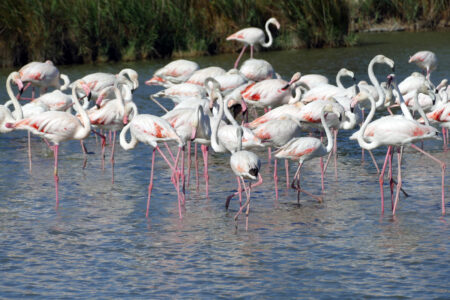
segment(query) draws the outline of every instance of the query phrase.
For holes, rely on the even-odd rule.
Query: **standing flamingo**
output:
[[[13,92],[10,84],[21,76],[18,72],[11,72],[7,78],[6,83],[6,89],[14,107],[14,111],[12,112],[8,108],[8,104],[0,105],[0,133],[4,133],[11,132],[13,129],[4,125],[8,123],[18,121],[23,118],[22,108]]]
[[[388,149],[383,167],[379,178],[381,198],[381,209],[384,213],[384,197],[383,188],[384,174],[389,155],[393,152],[392,146],[399,146],[398,161],[398,177],[397,190],[393,207],[393,214],[395,214],[395,210],[398,202],[400,189],[402,185],[401,170],[401,164],[403,149],[405,145],[409,145],[413,148],[424,154],[440,164],[442,171],[442,213],[445,214],[444,178],[446,165],[418,147],[411,143],[428,139],[434,139],[439,137],[439,133],[434,127],[422,124],[412,119],[411,115],[405,106],[406,116],[394,115],[396,116],[386,116],[371,122],[375,114],[376,106],[375,101],[372,96],[362,90],[355,98],[351,105],[353,106],[360,101],[369,100],[371,104],[371,108],[368,117],[364,122],[360,130],[353,134],[349,139],[357,139],[360,147],[371,150],[384,145],[388,146]],[[400,96],[402,102],[401,105],[404,105],[403,97]],[[399,88],[394,84],[397,90]]]
[[[81,106],[76,95],[76,88],[83,88],[88,95],[90,93],[86,84],[82,82],[78,82],[72,89],[72,95],[75,109],[81,116],[81,121],[75,116],[67,112],[55,111],[49,111],[12,123],[7,123],[6,127],[22,130],[27,130],[33,133],[51,141],[55,145],[52,146],[54,153],[54,175],[56,202],[56,209],[59,205],[58,188],[59,177],[58,176],[58,155],[59,143],[65,141],[74,139],[79,140],[86,138],[89,134],[91,126],[89,118],[87,114]]]
[[[419,51],[409,58],[408,64],[413,62],[417,64],[416,65],[424,71],[426,72],[426,76],[427,80],[430,80],[430,75],[432,71],[436,69],[438,61],[436,56],[434,52],[428,51]]]
[[[325,147],[319,139],[312,137],[301,137],[295,138],[280,148],[275,153],[275,157],[280,158],[287,158],[293,160],[298,161],[299,165],[293,179],[292,187],[298,191],[297,199],[298,204],[300,200],[300,193],[302,192],[316,199],[320,202],[322,202],[322,198],[314,195],[300,187],[300,176],[301,168],[304,162],[311,159],[324,156],[328,153],[330,153],[333,148],[334,140],[326,121],[324,113],[334,113],[340,116],[340,112],[335,109],[332,105],[325,105],[321,107],[320,118],[327,137],[327,146]],[[297,181],[297,185],[295,185],[296,179]],[[323,178],[323,171],[322,176]]]
[[[179,59],[171,62],[165,66],[159,69],[154,73],[153,77],[145,82],[146,85],[160,85],[165,87],[169,87],[175,84],[178,84],[184,82],[189,79],[192,74],[199,69],[199,65],[195,62],[183,59]]]
[[[244,208],[246,208],[246,230],[248,230],[248,217],[250,209],[250,195],[252,186],[250,181],[247,188],[244,179],[255,180],[258,178],[258,182],[253,185],[253,187],[263,184],[263,180],[260,173],[261,165],[261,161],[255,153],[241,149],[243,144],[241,142],[238,147],[238,151],[234,152],[230,158],[230,165],[233,171],[236,176],[238,183],[238,191],[241,201],[241,188],[240,179],[242,182],[247,198],[246,202],[241,206],[239,210],[234,217],[236,229],[237,229],[237,223],[239,215],[241,214]],[[242,127],[238,126],[235,126],[237,132],[238,140],[242,141]],[[229,201],[231,200],[231,196],[227,198],[226,207],[228,208]]]
[[[235,40],[244,43],[244,46],[234,65],[234,68],[238,68],[237,67],[241,58],[244,53],[247,46],[250,45],[250,52],[251,50],[250,58],[253,58],[253,49],[255,44],[258,43],[267,48],[271,46],[273,42],[272,34],[269,29],[269,25],[272,24],[276,26],[278,30],[281,26],[275,18],[271,18],[266,21],[265,28],[269,39],[267,43],[265,43],[265,36],[264,31],[259,28],[251,27],[242,29],[232,35],[228,36],[226,40]]]
[[[70,81],[67,75],[63,74],[60,74],[59,70],[55,67],[52,61],[48,60],[44,62],[31,62],[24,66],[19,70],[20,78],[19,89],[22,90],[23,88],[23,83],[28,82],[33,86],[33,90],[32,99],[34,99],[34,87],[38,87],[45,92],[49,87],[53,87],[57,89],[64,90],[68,88]],[[61,79],[65,82],[61,87],[60,80]]]
[[[123,128],[120,134],[120,144],[123,149],[127,150],[134,149],[139,142],[149,145],[153,147],[150,181],[148,188],[148,197],[147,202],[146,217],[148,217],[151,196],[153,185],[153,179],[156,149],[158,151],[176,176],[174,184],[177,191],[178,199],[179,218],[182,219],[181,206],[181,197],[179,187],[179,174],[177,170],[179,157],[181,149],[184,147],[184,143],[171,126],[168,121],[156,116],[147,114],[139,114],[135,110],[133,119]],[[158,145],[159,142],[166,142],[169,141],[177,141],[179,149],[173,166],[161,150]],[[130,142],[126,142],[126,134],[130,130],[131,138]]]

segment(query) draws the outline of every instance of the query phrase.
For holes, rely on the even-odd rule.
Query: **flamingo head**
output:
[[[379,54],[373,58],[373,60],[375,63],[386,64],[390,66],[393,72],[395,71],[395,64],[393,60],[383,55]]]
[[[291,79],[282,89],[283,91],[288,89],[292,84],[300,80],[301,76],[301,73],[300,72],[296,72],[291,78]]]
[[[22,94],[24,87],[22,80],[20,78],[20,73],[18,72],[13,72],[11,75],[11,77],[14,82],[18,87],[20,94]]]
[[[352,103],[351,101],[350,108],[352,113],[354,112],[354,108],[358,102],[367,100],[368,98],[369,100],[369,93],[365,90],[361,90],[357,95],[352,98]]]
[[[275,25],[278,30],[280,29],[280,23],[278,22],[276,18],[273,17],[271,18],[265,23],[270,24],[271,24]]]

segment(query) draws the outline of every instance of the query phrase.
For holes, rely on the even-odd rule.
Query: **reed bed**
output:
[[[42,61],[49,58],[57,64],[84,63],[103,61],[136,60],[157,57],[200,55],[237,51],[240,46],[235,43],[226,42],[225,37],[241,28],[252,26],[263,27],[266,20],[273,16],[279,20],[282,26],[280,31],[274,33],[276,37],[273,48],[286,49],[302,47],[331,47],[350,46],[357,43],[357,36],[351,29],[354,22],[364,23],[368,20],[380,22],[387,18],[397,18],[406,22],[416,22],[421,19],[429,27],[437,26],[440,20],[449,18],[450,7],[447,0],[407,0],[403,1],[371,0],[354,1],[350,0],[289,0],[285,1],[263,0],[230,1],[224,0],[95,0],[44,0],[40,1],[26,0],[3,0],[0,4],[0,66],[20,66],[32,60]]]

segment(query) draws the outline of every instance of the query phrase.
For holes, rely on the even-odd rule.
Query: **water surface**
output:
[[[333,164],[327,172],[323,204],[303,195],[300,207],[296,203],[296,193],[285,188],[284,167],[279,172],[280,197],[276,202],[272,179],[273,165],[267,165],[267,152],[257,152],[263,162],[262,172],[265,183],[253,192],[248,233],[242,217],[236,233],[233,217],[240,205],[234,199],[228,212],[224,208],[225,197],[236,189],[236,182],[229,167],[229,155],[210,154],[210,198],[205,198],[204,179],[200,176],[198,193],[193,172],[182,221],[178,218],[177,195],[169,180],[170,174],[162,160],[157,160],[150,216],[144,218],[151,161],[151,148],[142,144],[128,152],[116,147],[115,184],[111,184],[111,164],[107,161],[105,171],[101,170],[100,147],[93,136],[87,142],[89,154],[86,168],[82,170],[83,158],[78,141],[65,142],[60,148],[60,208],[54,210],[53,154],[39,138],[32,138],[33,170],[29,175],[24,131],[0,136],[0,196],[0,297],[5,298],[203,298],[341,298],[448,298],[450,269],[449,217],[440,215],[440,171],[436,164],[411,149],[405,149],[403,169],[404,187],[411,197],[402,197],[395,218],[389,211],[389,189],[385,186],[387,211],[381,215],[377,174],[370,161],[362,164],[358,144],[347,139],[352,132],[341,132],[339,136],[338,179],[334,177]],[[358,78],[367,80],[367,64],[373,56],[381,53],[395,60],[397,76],[402,79],[418,68],[407,63],[409,56],[420,50],[429,49],[438,54],[439,66],[432,76],[435,83],[450,76],[450,40],[447,33],[394,33],[364,35],[361,46],[353,48],[265,52],[257,52],[256,56],[270,61],[278,73],[287,78],[295,72],[325,74],[332,82],[341,66],[353,70]],[[61,66],[60,70],[74,80],[92,72],[101,71],[116,73],[126,66],[138,71],[141,85],[134,95],[141,113],[163,114],[147,97],[160,88],[144,86],[144,81],[170,60],[74,66]],[[316,194],[320,193],[320,171],[317,159],[306,163],[302,172],[302,187]],[[231,54],[194,59],[203,67],[214,65],[231,68],[237,55]],[[441,141],[426,141],[424,148],[449,164],[449,155],[441,151]],[[382,80],[391,71],[383,65],[374,69]],[[374,151],[378,163],[382,163],[385,147]],[[11,69],[2,69],[0,78],[3,83]],[[447,200],[450,192],[448,175],[446,185]],[[296,164],[291,163],[291,178]],[[4,86],[0,93],[5,98]]]

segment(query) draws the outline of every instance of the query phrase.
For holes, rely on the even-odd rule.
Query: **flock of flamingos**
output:
[[[260,174],[261,162],[254,150],[268,148],[269,161],[274,158],[274,178],[276,194],[278,198],[277,159],[285,159],[287,185],[289,182],[288,159],[297,162],[298,166],[290,186],[297,191],[298,202],[302,193],[321,201],[321,197],[304,190],[300,183],[302,164],[314,158],[320,158],[323,191],[323,178],[330,160],[334,157],[336,169],[336,153],[338,130],[356,130],[350,138],[371,154],[375,167],[379,170],[370,150],[387,145],[387,152],[379,177],[382,212],[384,208],[383,185],[385,170],[389,169],[392,210],[394,215],[402,188],[401,164],[404,146],[410,146],[421,152],[439,165],[442,171],[442,213],[445,214],[444,180],[446,164],[414,144],[429,139],[442,139],[446,152],[450,119],[450,102],[447,102],[450,90],[445,79],[436,86],[430,79],[430,75],[437,65],[436,55],[429,51],[421,51],[410,57],[409,62],[414,62],[423,72],[414,72],[398,84],[394,74],[384,74],[385,82],[380,83],[373,71],[374,64],[386,64],[394,71],[394,61],[383,55],[376,55],[367,66],[370,83],[362,81],[346,88],[341,83],[341,76],[354,77],[354,73],[344,68],[338,72],[335,86],[323,75],[295,73],[289,81],[282,79],[267,61],[253,58],[253,46],[258,43],[267,48],[273,43],[268,25],[280,26],[276,19],[272,18],[265,23],[269,41],[265,43],[265,32],[258,28],[245,28],[226,38],[241,42],[245,45],[231,70],[213,66],[202,68],[195,62],[186,60],[173,61],[155,72],[153,77],[144,83],[148,85],[158,85],[165,88],[149,97],[167,113],[162,116],[139,114],[133,99],[133,91],[139,87],[138,75],[133,69],[125,69],[117,74],[96,72],[70,83],[68,77],[60,73],[51,61],[30,63],[8,76],[6,84],[9,100],[0,107],[0,133],[6,133],[15,130],[25,130],[42,138],[54,152],[54,176],[57,208],[59,203],[58,188],[58,150],[60,142],[80,139],[82,152],[86,153],[83,142],[92,132],[101,137],[103,160],[106,142],[105,131],[113,132],[111,159],[113,163],[116,131],[120,131],[120,145],[126,150],[133,149],[139,141],[153,147],[152,163],[146,213],[148,217],[153,182],[156,151],[160,154],[172,172],[171,180],[177,192],[180,219],[185,198],[185,189],[189,182],[191,159],[191,143],[201,144],[207,194],[208,190],[208,151],[210,146],[215,152],[230,153],[230,166],[237,179],[237,191],[226,199],[226,208],[233,197],[239,197],[240,207],[235,217],[237,227],[239,215],[245,211],[247,229],[251,190],[264,182]],[[393,179],[392,160],[396,149],[398,160],[398,180]],[[169,111],[159,102],[159,98],[170,99],[177,105]],[[251,50],[250,58],[237,68],[248,44]],[[32,89],[31,98],[24,98],[22,94],[30,85]],[[179,145],[176,155],[168,145],[171,141]],[[187,177],[185,173],[185,151],[188,157]],[[39,88],[40,97],[35,97],[35,88]],[[246,193],[246,201],[242,204],[242,192]],[[62,92],[70,87],[71,95]],[[375,112],[382,116],[374,120]],[[18,92],[13,92],[13,85],[17,86]],[[197,144],[194,155],[197,161]],[[326,164],[321,160],[327,155]],[[438,128],[442,126],[442,137]],[[55,89],[47,93],[48,88]]]

